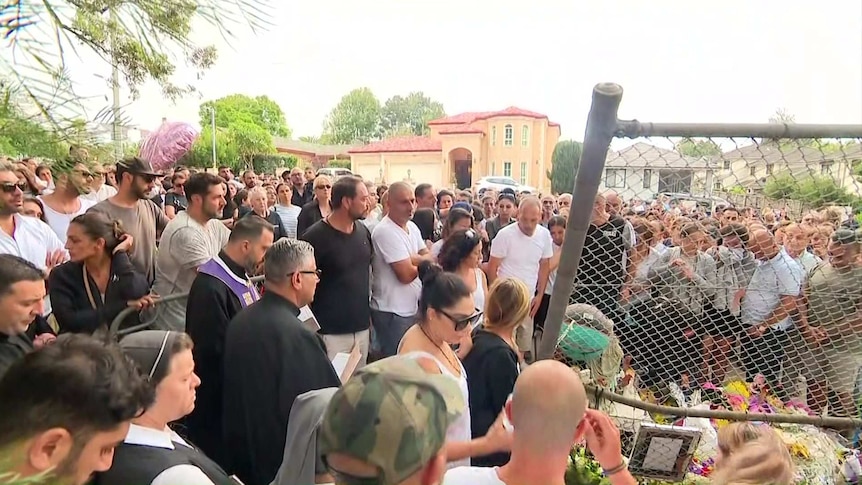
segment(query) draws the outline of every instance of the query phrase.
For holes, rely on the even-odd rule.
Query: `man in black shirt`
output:
[[[612,222],[606,208],[606,201],[603,195],[597,194],[578,269],[577,280],[572,297],[572,303],[581,303],[595,306],[606,316],[615,322],[619,321],[621,291],[625,276],[625,271],[620,263],[623,259],[626,251],[622,230]]]
[[[227,469],[226,451],[221,424],[223,367],[225,336],[229,322],[242,309],[258,300],[259,296],[249,277],[262,261],[266,251],[273,243],[273,226],[260,217],[245,217],[236,222],[227,244],[218,256],[200,267],[193,283],[187,300],[186,321],[186,331],[195,343],[193,350],[196,372],[202,381],[197,393],[195,410],[185,420],[189,440],[223,468]]]
[[[33,342],[28,334],[32,322],[40,316],[43,309],[43,300],[46,293],[44,273],[34,265],[20,257],[8,254],[0,254],[0,378],[8,368],[33,349]]]
[[[282,462],[290,413],[297,396],[313,390],[340,386],[340,380],[327,356],[322,340],[299,321],[300,308],[313,301],[319,275],[315,261],[313,248],[305,241],[283,238],[272,245],[265,255],[265,290],[260,300],[239,312],[229,323],[225,341],[223,421],[225,439],[230,448],[230,467],[245,485],[267,485],[272,482]]]
[[[369,196],[367,188],[361,180],[355,177],[343,177],[336,181],[332,189],[331,203],[333,210],[327,218],[312,225],[301,237],[314,247],[316,263],[321,275],[314,299],[310,306],[321,328],[319,332],[323,337],[330,359],[340,352],[350,352],[354,345],[358,345],[362,355],[359,365],[364,365],[368,355],[370,315],[370,267],[372,255],[371,235],[365,225],[359,222],[365,217]]]

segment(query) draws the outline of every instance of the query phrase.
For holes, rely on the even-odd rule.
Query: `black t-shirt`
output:
[[[187,197],[183,194],[178,194],[173,192],[169,192],[165,194],[164,204],[165,202],[165,207],[169,206],[173,206],[176,214],[187,209],[188,207],[188,202]]]
[[[610,318],[614,318],[621,295],[621,289],[625,276],[621,262],[625,249],[622,230],[614,223],[610,221],[600,226],[590,225],[588,229],[581,258],[578,269],[577,286],[573,294],[573,303],[582,303],[592,305],[596,307]]]
[[[321,274],[314,299],[310,306],[321,327],[320,333],[335,335],[346,334],[368,330],[370,322],[370,267],[372,255],[371,235],[366,226],[356,220],[352,234],[346,234],[334,228],[324,219],[310,226],[299,238],[310,243],[314,248],[316,262]]]

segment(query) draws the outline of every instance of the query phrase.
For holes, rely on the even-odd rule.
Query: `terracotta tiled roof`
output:
[[[396,137],[362,146],[351,149],[348,153],[376,153],[399,152],[438,152],[442,150],[442,142],[427,137],[415,136],[408,136],[404,137]]]
[[[480,127],[473,123],[458,124],[443,127],[439,131],[440,134],[472,134],[477,133],[481,134],[485,131]]]
[[[549,122],[549,126],[554,127],[560,127],[560,124],[556,122]]]
[[[299,141],[281,137],[273,137],[273,143],[277,151],[291,153],[304,153],[317,156],[332,156],[345,155],[351,149],[360,145],[329,145]]]
[[[513,117],[518,116],[539,119],[548,119],[547,115],[522,109],[515,107],[509,107],[501,111],[479,112],[469,112],[429,121],[427,125],[440,125],[463,124],[467,124],[496,117]],[[552,125],[559,125],[555,123],[549,123]]]

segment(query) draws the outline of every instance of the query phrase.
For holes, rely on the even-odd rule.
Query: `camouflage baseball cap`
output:
[[[395,356],[370,364],[358,370],[333,397],[324,415],[319,436],[319,452],[324,456],[334,453],[346,455],[376,467],[378,471],[377,477],[353,477],[329,467],[338,482],[360,482],[364,484],[396,485],[426,465],[444,446],[447,428],[467,407],[458,384],[450,377],[426,372],[415,359]]]

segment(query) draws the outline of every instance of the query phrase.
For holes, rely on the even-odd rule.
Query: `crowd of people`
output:
[[[48,471],[74,483],[173,485],[357,483],[406,484],[562,484],[571,447],[584,440],[613,484],[634,483],[620,450],[619,432],[609,417],[589,409],[580,375],[559,361],[533,362],[559,267],[572,196],[439,190],[428,184],[377,184],[351,176],[334,179],[295,167],[277,176],[247,170],[237,177],[225,166],[215,174],[177,167],[163,174],[135,156],[108,167],[90,163],[85,152],[72,150],[69,163],[45,167],[28,160],[0,165],[0,450],[11,449],[9,469],[26,476]],[[623,201],[615,192],[596,195],[571,301],[608,321],[644,385],[678,381],[686,389],[724,379],[737,367],[751,379],[761,374],[775,390],[787,389],[788,369],[803,370],[812,401],[834,413],[849,412],[861,353],[853,345],[862,288],[858,237],[828,213],[810,213],[797,223],[756,217],[752,210],[723,207],[714,213],[666,204]],[[767,429],[754,428],[726,438],[725,459],[734,463],[716,483],[733,483],[734,476],[758,477],[768,483],[789,483],[790,460],[750,459],[782,451]],[[358,351],[357,371],[348,378],[335,371],[333,358]]]

